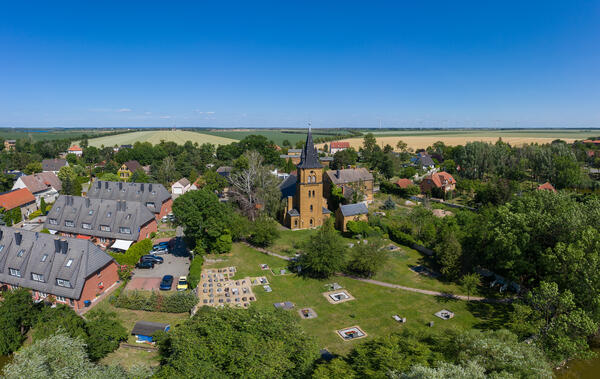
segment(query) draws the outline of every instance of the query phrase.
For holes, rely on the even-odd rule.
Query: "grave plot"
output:
[[[355,298],[346,290],[342,289],[340,290],[336,290],[323,293],[323,294],[327,299],[330,303],[335,304],[342,303],[348,301],[354,300]]]
[[[230,267],[221,269],[211,269],[203,270],[200,283],[198,285],[197,289],[200,305],[213,306],[220,306],[229,305],[247,308],[250,302],[256,300],[251,288],[251,278],[233,279],[235,272],[235,267]]]
[[[271,271],[273,274],[274,275],[278,276],[283,275],[287,275],[292,273],[286,268],[284,267],[275,267],[277,268],[272,268]]]
[[[269,266],[266,264],[260,264],[261,271],[262,270],[269,270]]]
[[[302,319],[312,319],[317,317],[317,313],[311,308],[303,308],[298,311],[299,314]]]
[[[436,316],[444,320],[448,320],[454,317],[454,313],[450,311],[444,309],[434,314]]]
[[[344,328],[346,329],[337,330],[336,332],[344,341],[348,341],[366,337],[368,335],[358,326],[352,326],[354,327]]]
[[[252,278],[252,285],[268,285],[269,283],[268,279],[267,278],[263,276],[264,277],[258,277]]]
[[[286,301],[286,302],[275,303],[273,304],[275,308],[279,309],[290,310],[294,308],[294,304]]]

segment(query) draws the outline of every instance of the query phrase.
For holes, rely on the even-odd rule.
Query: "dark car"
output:
[[[159,287],[160,290],[164,290],[167,291],[171,290],[171,289],[173,282],[174,279],[172,275],[165,275],[163,277]]]
[[[136,264],[136,267],[140,269],[150,269],[154,268],[154,262],[150,261],[140,261],[140,262]]]
[[[164,260],[162,257],[152,254],[146,254],[148,255],[144,255],[140,258],[140,262],[145,261],[147,261],[155,263],[162,264]]]

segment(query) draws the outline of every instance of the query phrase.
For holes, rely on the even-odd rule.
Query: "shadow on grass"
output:
[[[467,303],[467,309],[476,317],[481,321],[473,325],[474,328],[483,330],[504,328],[509,320],[509,315],[512,310],[512,304],[500,303],[472,302]]]

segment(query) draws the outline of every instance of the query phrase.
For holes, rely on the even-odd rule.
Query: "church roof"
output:
[[[301,154],[301,160],[297,167],[302,169],[319,168],[323,167],[319,160],[318,154],[313,142],[311,130],[309,126],[309,130],[307,136],[306,142]]]

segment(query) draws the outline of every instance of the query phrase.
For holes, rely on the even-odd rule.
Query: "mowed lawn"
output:
[[[473,303],[426,295],[382,287],[342,277],[335,277],[328,280],[305,279],[294,274],[284,275],[276,275],[259,267],[266,262],[271,268],[286,266],[285,261],[259,252],[245,245],[235,244],[231,254],[209,257],[220,261],[205,264],[205,268],[237,266],[236,278],[260,276],[266,276],[273,291],[267,294],[261,286],[253,287],[257,300],[255,306],[262,308],[273,308],[273,303],[288,301],[292,302],[297,306],[291,311],[300,321],[300,325],[311,335],[316,338],[320,346],[338,354],[346,353],[356,344],[366,340],[344,341],[337,335],[336,330],[357,325],[367,333],[369,338],[386,335],[404,328],[428,328],[429,321],[434,321],[434,328],[456,328],[460,329],[500,327],[505,321],[505,306]],[[329,303],[322,293],[328,290],[325,285],[334,281],[341,285],[356,299],[345,303],[335,304]],[[296,310],[305,307],[311,307],[319,317],[309,320],[301,320]],[[445,321],[435,317],[434,313],[444,308],[456,313],[455,318]],[[391,317],[396,314],[407,318],[407,324],[399,324]],[[420,282],[415,282],[412,286],[417,286]]]
[[[89,139],[89,145],[97,147],[129,144],[133,144],[138,141],[141,142],[149,142],[154,145],[160,143],[162,140],[179,144],[183,144],[188,141],[199,144],[208,143],[218,145],[229,144],[233,142],[237,142],[237,140],[218,136],[190,131],[182,130],[171,131],[167,130],[150,130],[146,131],[139,131],[111,136],[107,136]]]

